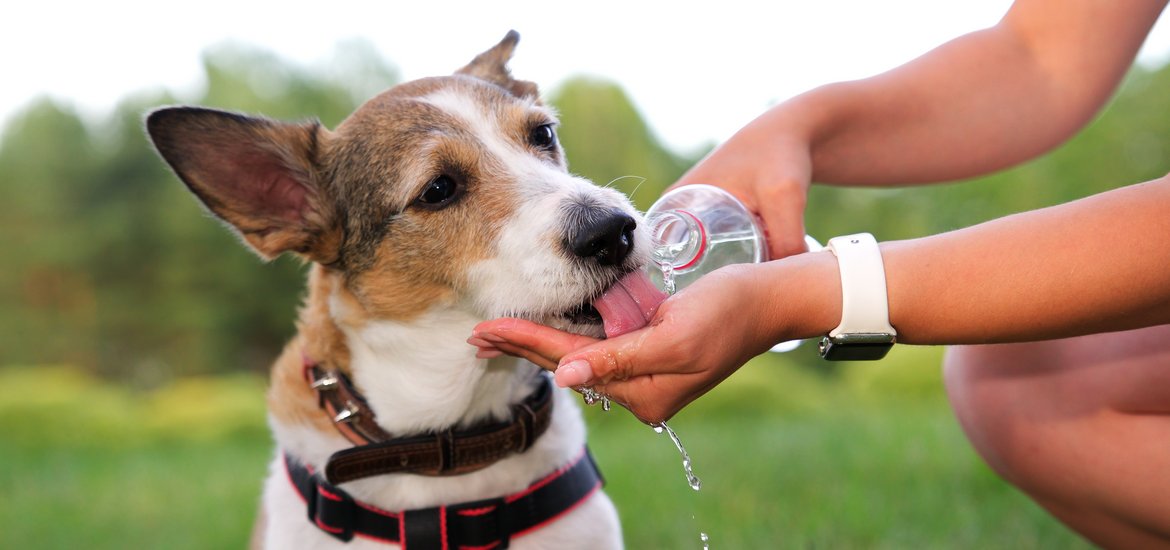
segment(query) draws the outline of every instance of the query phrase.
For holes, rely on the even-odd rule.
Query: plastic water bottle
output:
[[[645,212],[653,243],[653,264],[648,266],[648,275],[654,284],[669,294],[673,294],[710,272],[730,264],[768,261],[768,248],[762,227],[755,215],[741,202],[728,192],[710,185],[695,184],[680,187],[663,195]],[[788,351],[798,346],[799,340],[778,344],[771,351]],[[821,245],[814,239],[806,235],[806,243],[811,251],[821,250]]]

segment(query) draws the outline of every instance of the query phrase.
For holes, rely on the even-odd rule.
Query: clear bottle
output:
[[[645,212],[653,243],[653,264],[647,267],[650,281],[669,294],[673,294],[708,273],[727,265],[738,263],[756,263],[768,260],[768,249],[763,229],[757,218],[742,202],[726,191],[710,185],[695,184],[680,187],[663,195]],[[787,351],[796,347],[800,341],[779,343],[772,351]],[[806,235],[806,243],[811,251],[821,250],[821,245],[814,239]]]

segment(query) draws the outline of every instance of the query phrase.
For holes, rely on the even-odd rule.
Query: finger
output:
[[[478,348],[485,349],[490,349],[495,348],[495,344],[477,336],[473,336],[467,339],[467,343]]]
[[[504,352],[498,349],[486,349],[480,348],[476,354],[476,358],[483,359],[493,359],[504,355]]]
[[[529,349],[505,343],[496,344],[496,350],[506,354],[524,359],[537,365],[546,370],[554,371],[558,366],[556,361],[547,358]]]
[[[642,359],[656,355],[655,348],[660,344],[650,337],[654,330],[654,324],[619,336],[599,341],[581,348],[572,350],[561,357],[555,376],[558,385],[566,386],[587,385],[606,383],[616,380],[626,380],[637,376],[649,374],[662,366],[656,361]]]
[[[483,359],[491,359],[503,355],[503,352],[498,349],[494,344],[475,337],[468,338],[467,343],[477,348],[476,354],[476,358]]]
[[[508,343],[519,348],[524,348],[556,364],[562,356],[571,351],[600,341],[595,338],[565,332],[524,320],[511,318],[504,318],[481,323],[473,328],[473,337],[493,343],[498,347],[500,343]]]
[[[594,381],[594,372],[592,367],[587,361],[581,360],[577,360],[562,364],[557,366],[554,371],[554,380],[559,387],[573,387],[590,384]]]
[[[487,337],[492,335],[503,338],[509,342],[535,349],[546,340],[552,340],[556,343],[555,347],[569,346],[577,348],[599,341],[597,338],[569,333],[522,319],[514,318],[502,318],[481,323],[473,328],[473,336]]]

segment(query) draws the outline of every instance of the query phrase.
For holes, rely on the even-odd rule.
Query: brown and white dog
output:
[[[501,316],[517,316],[578,333],[602,336],[602,321],[588,304],[650,258],[647,241],[626,196],[570,174],[555,133],[556,115],[540,101],[535,84],[513,79],[506,66],[519,36],[514,33],[452,75],[402,83],[368,101],[331,132],[316,122],[289,123],[194,107],[163,108],[148,115],[147,129],[159,152],[202,203],[266,260],[290,251],[310,262],[307,299],[299,314],[298,331],[273,366],[268,402],[277,451],[263,495],[263,548],[330,548],[346,543],[328,529],[331,519],[306,519],[306,500],[290,480],[285,457],[312,472],[324,472],[332,455],[355,446],[320,406],[324,398],[305,379],[306,366],[329,365],[363,395],[380,429],[397,437],[422,436],[509,420],[518,404],[546,383],[537,366],[508,356],[482,360],[466,341],[476,323]],[[557,389],[548,428],[524,449],[475,471],[448,476],[395,473],[365,477],[337,485],[366,510],[379,510],[392,519],[409,510],[440,509],[459,503],[521,495],[581,457],[586,432],[574,394]],[[595,489],[553,521],[480,548],[612,548],[622,546],[617,515],[607,495]],[[348,542],[355,548],[397,547],[375,537],[357,536]],[[443,536],[435,548],[471,548]]]

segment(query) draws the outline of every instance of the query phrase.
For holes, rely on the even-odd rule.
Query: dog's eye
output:
[[[542,149],[551,149],[555,147],[556,143],[556,135],[552,124],[543,124],[532,129],[529,135],[529,140],[532,145]]]
[[[418,201],[429,206],[439,206],[443,205],[449,201],[456,195],[458,188],[457,183],[450,176],[442,175],[431,181],[424,189],[419,197]]]

